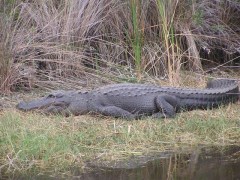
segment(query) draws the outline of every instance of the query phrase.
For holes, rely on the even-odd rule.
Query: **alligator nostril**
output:
[[[18,104],[17,104],[16,108],[22,110],[26,110],[26,107],[27,103],[23,101],[21,102]]]

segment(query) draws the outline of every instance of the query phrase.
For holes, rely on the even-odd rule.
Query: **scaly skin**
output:
[[[205,109],[217,107],[222,104],[226,104],[237,101],[238,99],[239,88],[236,82],[231,80],[215,80],[208,82],[206,89],[191,89],[185,88],[163,87],[153,85],[135,84],[130,84],[126,83],[120,84],[107,85],[88,92],[83,93],[76,91],[59,91],[52,93],[47,96],[40,99],[29,102],[20,102],[17,106],[18,109],[25,111],[35,109],[42,109],[44,113],[49,113],[53,114],[57,113],[62,114],[67,116],[71,114],[78,115],[86,114],[90,112],[94,112],[109,116],[131,119],[135,119],[146,115],[150,115],[155,118],[168,117],[175,117],[176,113],[182,110]]]

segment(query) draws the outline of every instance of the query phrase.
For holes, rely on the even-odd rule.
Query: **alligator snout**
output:
[[[53,109],[57,109],[62,108],[60,109],[65,109],[69,106],[69,102],[64,101],[62,98],[56,99],[58,98],[44,98],[46,97],[38,99],[28,102],[22,101],[18,104],[17,104],[16,108],[23,111],[27,111],[37,109],[46,109],[48,108]]]
[[[25,102],[23,101],[18,104],[17,104],[16,108],[20,110],[25,111],[36,109],[40,109],[45,108],[49,106],[54,103],[54,100],[49,100],[41,99],[39,100],[34,100],[29,102]]]
[[[16,108],[20,110],[24,110],[25,111],[33,109],[28,105],[29,104],[23,101],[21,102],[18,104],[17,104]]]
[[[21,102],[18,104],[17,104],[16,108],[20,110],[25,111],[36,109],[41,108],[41,106],[34,103],[28,103],[23,101]]]

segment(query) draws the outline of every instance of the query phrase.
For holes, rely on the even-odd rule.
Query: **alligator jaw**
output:
[[[41,98],[43,99],[35,100],[34,100],[30,102],[25,102],[23,101],[18,104],[17,104],[16,108],[17,106],[17,109],[24,111],[27,111],[37,109],[41,109],[46,108],[54,104],[55,103],[55,99],[51,99]]]

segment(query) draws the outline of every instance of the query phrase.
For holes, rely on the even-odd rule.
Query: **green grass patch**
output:
[[[1,173],[6,174],[14,172],[28,173],[31,172],[54,172],[56,173],[69,171],[73,167],[85,168],[87,162],[97,163],[103,161],[108,162],[125,159],[129,157],[168,150],[176,151],[180,149],[188,149],[200,145],[238,145],[240,142],[240,114],[237,109],[237,105],[230,105],[230,106],[210,111],[196,111],[180,113],[175,119],[168,119],[154,120],[150,118],[145,118],[141,120],[128,121],[120,119],[116,119],[105,117],[81,116],[77,117],[45,116],[40,114],[30,113],[22,113],[11,110],[2,112],[0,116],[0,167]]]

